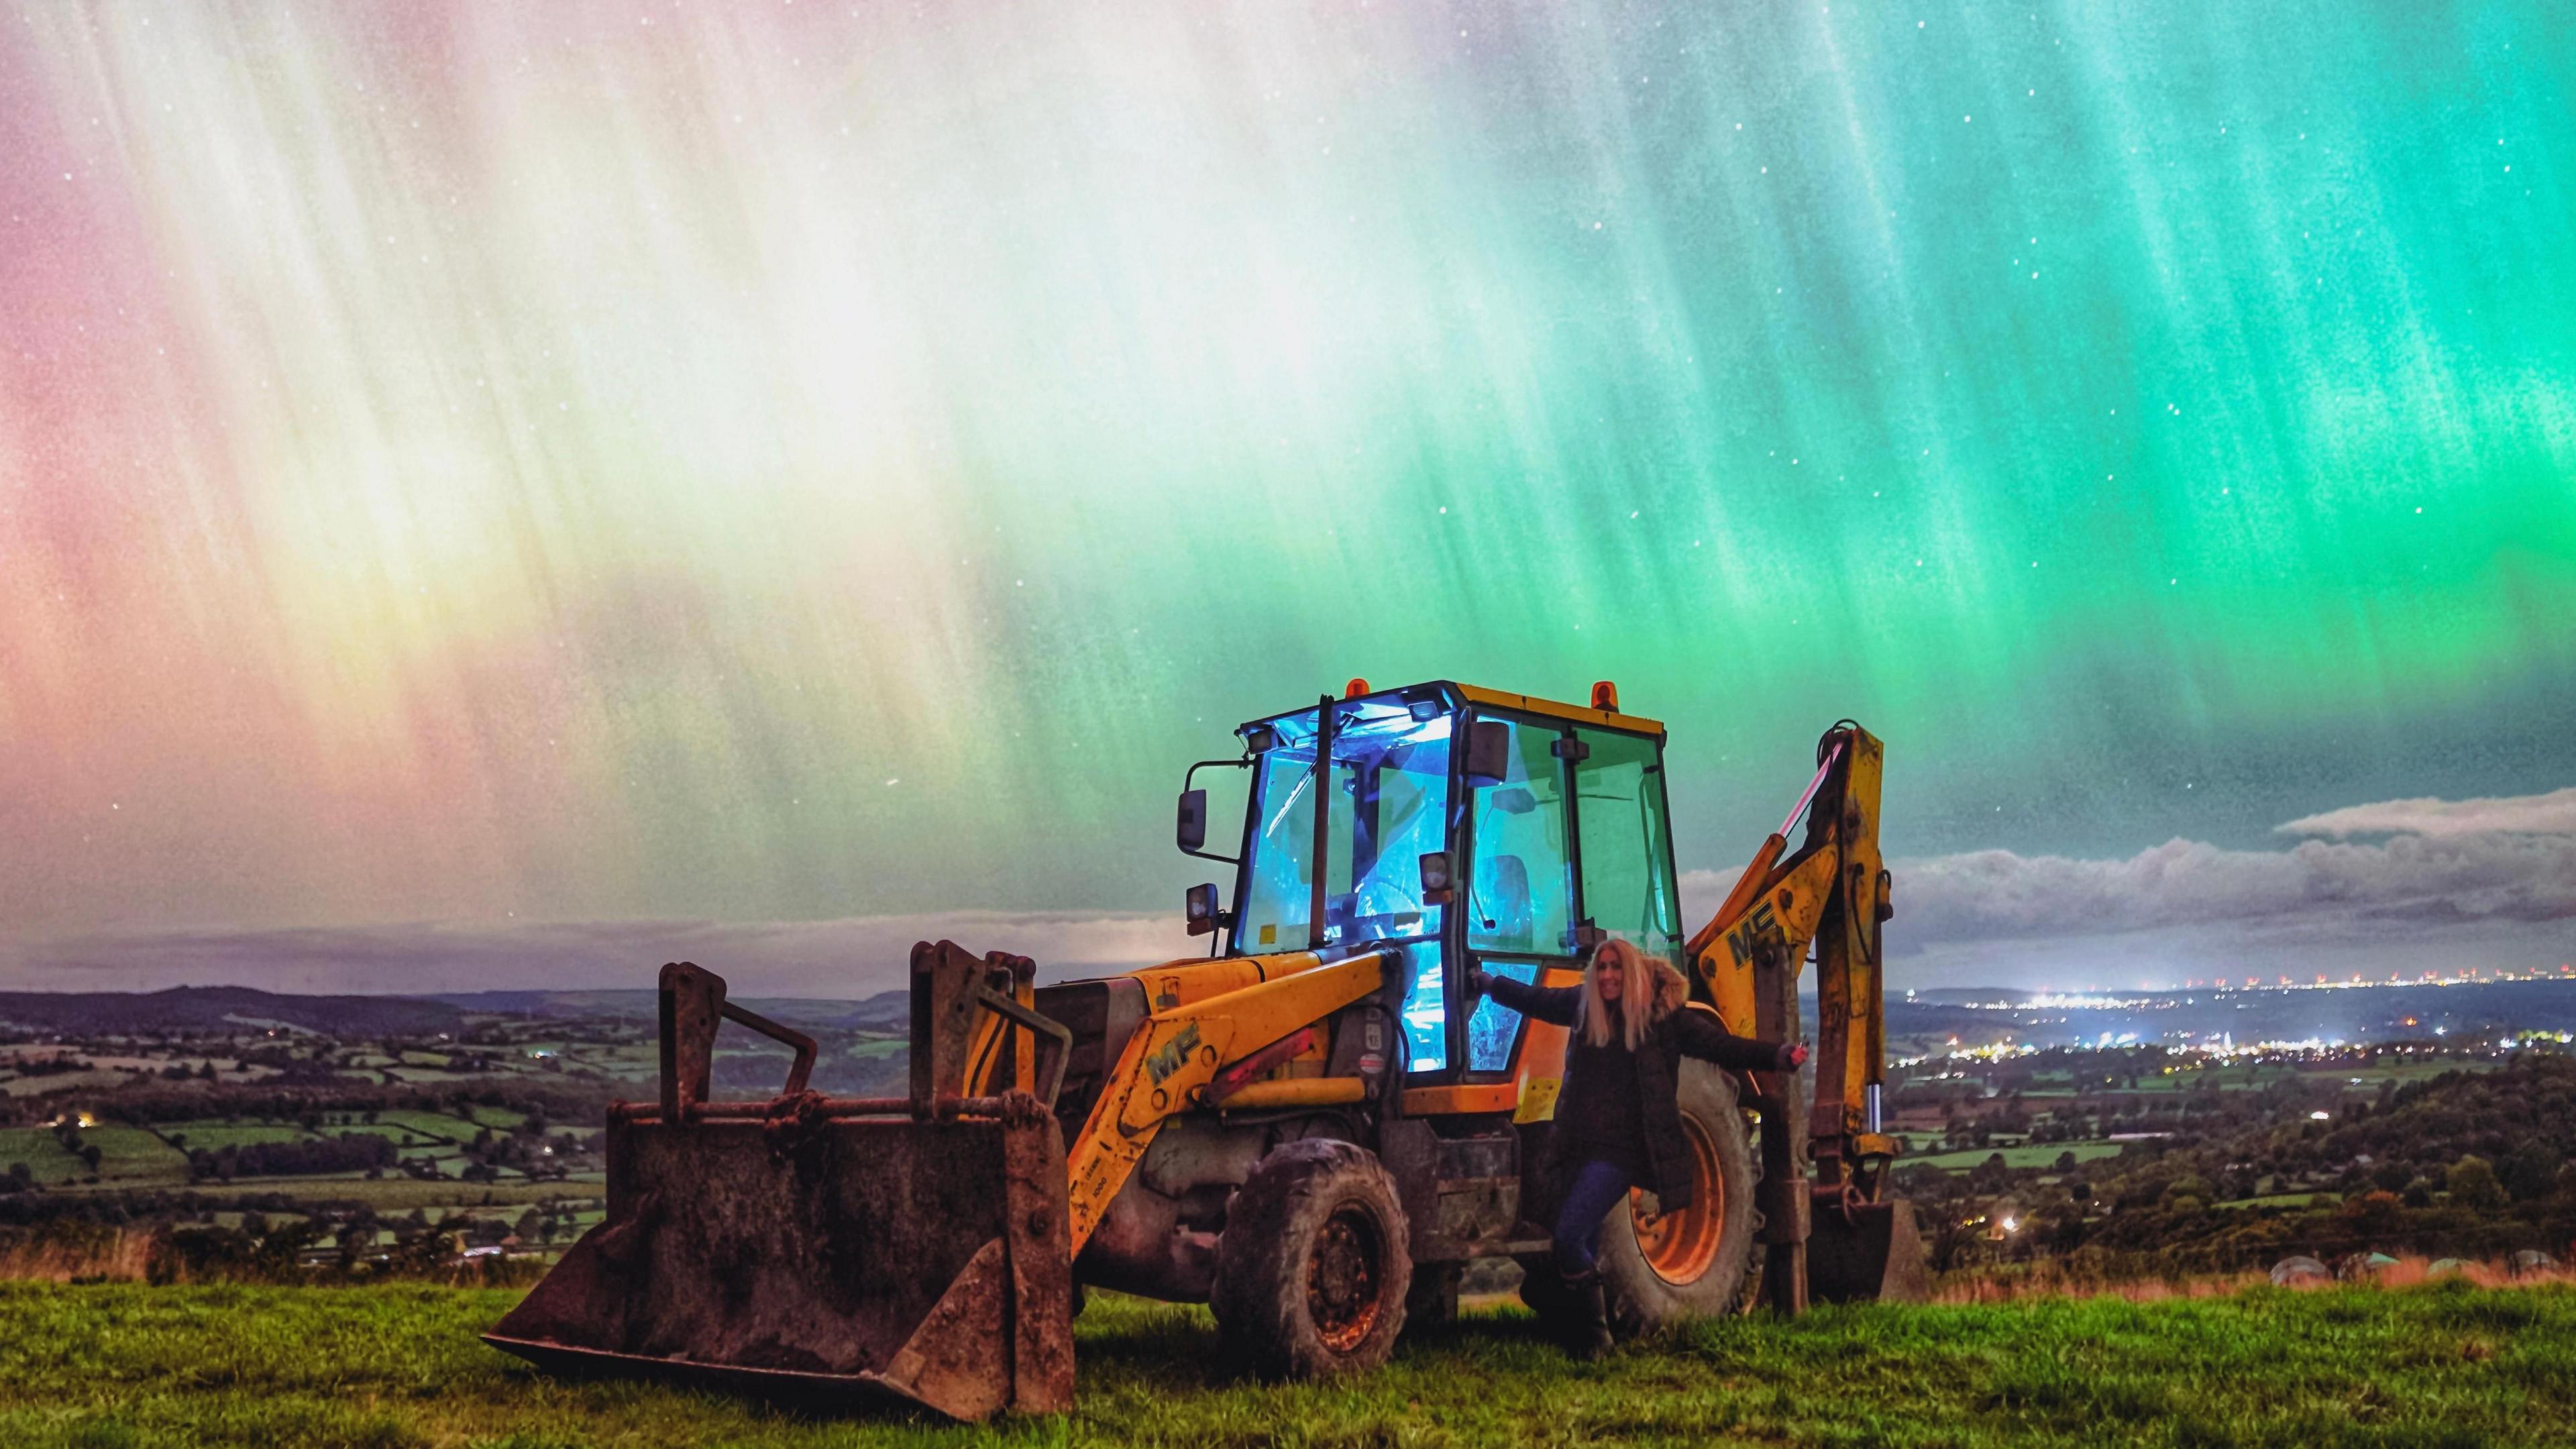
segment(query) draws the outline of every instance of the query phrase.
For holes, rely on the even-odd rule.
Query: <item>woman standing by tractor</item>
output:
[[[1535,1019],[1570,1028],[1551,1150],[1560,1205],[1553,1229],[1553,1262],[1573,1311],[1566,1333],[1569,1350],[1585,1358],[1600,1356],[1611,1342],[1597,1260],[1605,1216],[1636,1187],[1652,1190],[1668,1214],[1688,1205],[1694,1190],[1692,1163],[1678,1104],[1680,1061],[1691,1056],[1727,1069],[1793,1071],[1807,1059],[1804,1044],[1773,1044],[1729,1034],[1712,1013],[1687,1011],[1688,985],[1672,964],[1615,937],[1601,944],[1586,963],[1579,986],[1547,988],[1480,971],[1470,972],[1467,988]]]

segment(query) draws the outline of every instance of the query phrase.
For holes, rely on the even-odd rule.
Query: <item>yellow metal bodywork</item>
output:
[[[1151,1013],[1130,1037],[1069,1154],[1071,1249],[1077,1255],[1166,1121],[1204,1105],[1206,1085],[1219,1070],[1330,1016],[1382,987],[1388,955],[1373,952],[1326,963],[1313,951],[1271,955],[1179,961],[1128,973],[1145,984]],[[1357,1079],[1311,1078],[1313,1052],[1289,1061],[1225,1101],[1228,1109],[1267,1105],[1317,1105],[1348,1101]],[[1278,1104],[1261,1100],[1265,1095],[1282,1095]]]
[[[1838,861],[1839,909],[1817,942],[1818,996],[1817,1050],[1820,1062],[1814,1136],[1838,1138],[1846,1156],[1863,1155],[1864,1101],[1868,1086],[1880,1080],[1884,1055],[1882,920],[1887,912],[1889,879],[1880,850],[1877,829],[1883,770],[1883,746],[1875,737],[1855,728],[1844,790]]]
[[[1359,1077],[1311,1077],[1256,1081],[1225,1097],[1219,1105],[1226,1111],[1260,1110],[1291,1107],[1310,1107],[1354,1104],[1366,1098],[1366,1083]]]
[[[1847,1180],[1848,1168],[1862,1158],[1893,1156],[1893,1138],[1864,1132],[1867,1088],[1882,1080],[1884,1053],[1883,969],[1878,947],[1888,884],[1876,831],[1885,753],[1880,741],[1857,727],[1850,730],[1836,818],[1810,821],[1807,842],[1793,855],[1780,835],[1768,836],[1718,912],[1685,946],[1689,968],[1731,1033],[1777,1039],[1789,1035],[1796,982],[1812,946],[1817,960],[1816,1105],[1808,1127],[1824,1182]]]
[[[1661,739],[1665,734],[1665,726],[1655,720],[1542,698],[1466,685],[1456,685],[1459,692],[1469,703],[1489,708],[1515,710],[1605,728],[1642,734]]]
[[[1759,1034],[1755,965],[1769,953],[1777,952],[1794,974],[1816,932],[1836,873],[1837,853],[1829,847],[1780,869],[1772,868],[1731,914],[1718,915],[1686,946],[1686,954],[1728,1031],[1739,1036]]]

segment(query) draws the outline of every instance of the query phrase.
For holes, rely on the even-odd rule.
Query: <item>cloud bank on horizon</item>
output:
[[[2178,984],[2201,978],[2310,981],[2464,969],[2515,970],[2576,960],[2576,815],[2564,790],[2545,795],[2457,802],[2417,799],[2354,807],[2287,823],[2280,831],[2309,837],[2280,850],[2229,849],[2178,837],[2125,858],[2089,860],[1988,849],[1898,864],[1898,922],[1891,924],[1892,978],[1905,985],[1987,984],[2091,988]]]
[[[2490,833],[2560,835],[2576,834],[2576,786],[2533,796],[2470,799],[2456,802],[2430,798],[2407,799],[2330,811],[2293,820],[2276,828],[2284,835],[2338,837],[2377,834],[2452,836]]]
[[[1892,986],[2132,987],[2218,977],[2264,980],[2553,966],[2576,952],[2576,789],[2539,795],[2454,802],[2423,798],[2357,806],[2283,824],[2281,831],[2310,837],[2281,850],[2228,849],[2179,837],[2119,859],[2083,859],[1988,850],[1896,862],[1898,915],[1889,932]],[[962,911],[768,923],[650,920],[479,928],[430,924],[324,929],[97,934],[20,946],[0,964],[13,981],[41,989],[153,989],[182,984],[244,984],[291,991],[444,992],[505,988],[590,989],[647,986],[654,963],[687,957],[720,970],[745,994],[858,997],[900,986],[910,944],[939,937],[1033,956],[1052,979],[1097,974],[1194,953],[1175,913]],[[1703,921],[1732,883],[1731,874],[1697,869],[1681,879],[1686,918]]]

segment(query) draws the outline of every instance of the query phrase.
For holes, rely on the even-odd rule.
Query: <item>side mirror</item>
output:
[[[1496,791],[1491,799],[1492,807],[1507,815],[1517,816],[1530,813],[1537,808],[1538,803],[1533,793],[1525,787],[1514,787]]]
[[[1466,784],[1471,788],[1488,788],[1500,785],[1509,774],[1511,750],[1510,727],[1506,722],[1497,720],[1477,720],[1470,724],[1466,746],[1465,767]]]
[[[1217,887],[1212,883],[1203,883],[1189,888],[1185,895],[1185,917],[1188,934],[1192,936],[1206,935],[1215,931],[1222,922],[1222,913],[1219,909]]]
[[[1450,858],[1446,852],[1423,853],[1419,858],[1419,875],[1423,902],[1428,905],[1447,905],[1454,899],[1454,890]]]
[[[1204,788],[1185,790],[1179,796],[1176,835],[1178,847],[1184,852],[1196,852],[1204,848],[1206,837],[1207,813],[1207,793]],[[1212,894],[1214,887],[1209,885],[1208,889]]]

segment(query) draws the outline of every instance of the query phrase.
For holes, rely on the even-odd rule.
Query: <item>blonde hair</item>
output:
[[[1678,970],[1665,958],[1647,953],[1625,939],[1612,938],[1601,943],[1582,972],[1576,1029],[1588,1045],[1601,1048],[1611,1043],[1613,1011],[1598,993],[1597,971],[1606,962],[1618,965],[1623,975],[1622,993],[1615,1013],[1626,1048],[1638,1050],[1652,1026],[1685,1004],[1689,988]]]

